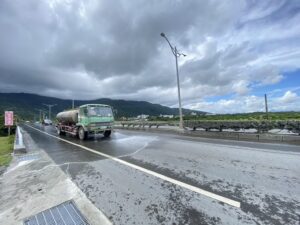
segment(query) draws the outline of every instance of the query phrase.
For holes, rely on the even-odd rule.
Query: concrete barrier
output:
[[[14,154],[26,153],[26,148],[24,144],[23,137],[23,135],[20,127],[18,126],[17,125],[16,131],[14,145]]]

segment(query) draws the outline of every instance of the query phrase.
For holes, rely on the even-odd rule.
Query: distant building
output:
[[[142,115],[138,115],[137,118],[138,119],[146,119],[150,116],[149,115],[141,114]]]
[[[190,116],[191,115],[192,116],[196,116],[198,114],[195,112],[191,112]]]
[[[174,118],[174,115],[163,115],[161,113],[159,117],[166,118]]]

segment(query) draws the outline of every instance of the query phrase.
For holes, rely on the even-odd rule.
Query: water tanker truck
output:
[[[86,139],[90,134],[95,135],[101,133],[106,137],[110,137],[114,120],[112,109],[110,106],[101,104],[88,104],[78,107],[80,108],[65,111],[58,113],[56,117],[58,121],[56,126],[58,135],[64,135],[67,133],[74,135],[78,137],[82,140]]]

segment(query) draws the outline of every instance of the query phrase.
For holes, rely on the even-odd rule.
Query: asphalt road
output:
[[[28,132],[39,147],[45,150],[52,159],[64,170],[95,205],[115,224],[231,224],[299,224],[300,218],[300,147],[291,145],[267,144],[187,137],[172,134],[152,133],[121,130],[114,132],[110,138],[104,138],[100,136],[83,141],[68,136],[57,139],[54,127],[35,125],[34,128],[24,125],[23,128]],[[237,207],[227,203],[227,199],[240,203]],[[224,201],[216,200],[213,196],[225,197]],[[200,193],[207,190],[208,195]]]

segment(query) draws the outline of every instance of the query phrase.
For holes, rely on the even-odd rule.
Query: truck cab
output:
[[[105,137],[109,137],[111,133],[113,125],[114,120],[112,108],[110,106],[101,104],[87,104],[79,107],[78,120],[77,124],[76,125],[78,128],[78,135],[80,139],[84,139],[90,134],[92,134],[103,133]]]

